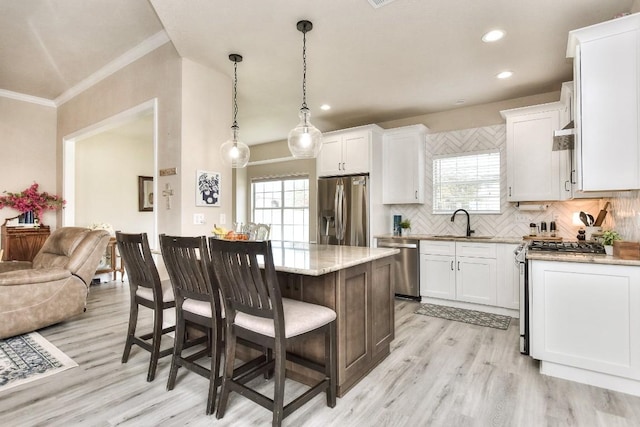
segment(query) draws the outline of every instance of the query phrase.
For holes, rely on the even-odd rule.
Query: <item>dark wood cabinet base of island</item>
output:
[[[280,272],[279,279],[284,297],[327,306],[335,310],[337,314],[338,354],[338,397],[342,396],[352,387],[389,355],[391,342],[394,338],[394,291],[393,257],[386,257],[320,276],[313,276]],[[319,337],[310,339],[296,345],[289,351],[322,363],[324,356],[324,339]],[[304,383],[312,383],[308,380],[315,377],[312,372],[296,366],[288,365],[288,376]]]

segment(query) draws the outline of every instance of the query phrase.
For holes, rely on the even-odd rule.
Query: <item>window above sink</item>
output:
[[[500,150],[490,150],[486,151],[471,152],[433,156],[433,214],[450,214],[457,209],[462,208],[471,213],[500,213]]]

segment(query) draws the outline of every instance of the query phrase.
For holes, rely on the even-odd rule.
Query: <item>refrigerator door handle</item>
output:
[[[344,204],[344,186],[341,178],[336,185],[335,202],[335,215],[336,237],[338,241],[338,245],[344,238],[344,214],[343,210]]]
[[[347,244],[351,245],[352,242],[347,243],[345,240],[346,236],[345,235],[347,228],[347,223],[350,219],[347,215],[352,209],[349,207],[347,198],[344,187],[344,183],[341,179],[341,213],[340,211],[341,221],[340,240],[342,240],[343,244]]]

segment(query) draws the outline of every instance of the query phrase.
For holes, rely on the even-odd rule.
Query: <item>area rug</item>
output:
[[[28,382],[33,381],[61,372],[70,368],[78,366],[74,361],[36,332],[31,333],[0,340],[0,393],[8,389]]]
[[[487,327],[505,330],[508,329],[511,318],[507,316],[482,312],[473,310],[464,309],[431,304],[421,304],[421,308],[415,311],[416,314],[420,314],[430,316]]]

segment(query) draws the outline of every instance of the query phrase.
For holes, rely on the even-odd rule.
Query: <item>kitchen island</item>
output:
[[[400,251],[393,249],[324,245],[272,241],[272,247],[275,264],[283,296],[332,308],[337,314],[337,350],[338,370],[337,393],[339,398],[388,356],[390,349],[390,343],[394,337],[394,291],[393,256]],[[313,337],[289,350],[320,363],[324,358],[324,338]],[[288,365],[288,375],[305,383],[305,378],[314,377],[314,372]]]
[[[540,360],[540,373],[640,396],[640,261],[620,259],[615,257],[597,254],[543,253],[529,251],[527,258],[529,265],[529,278],[531,357]]]

